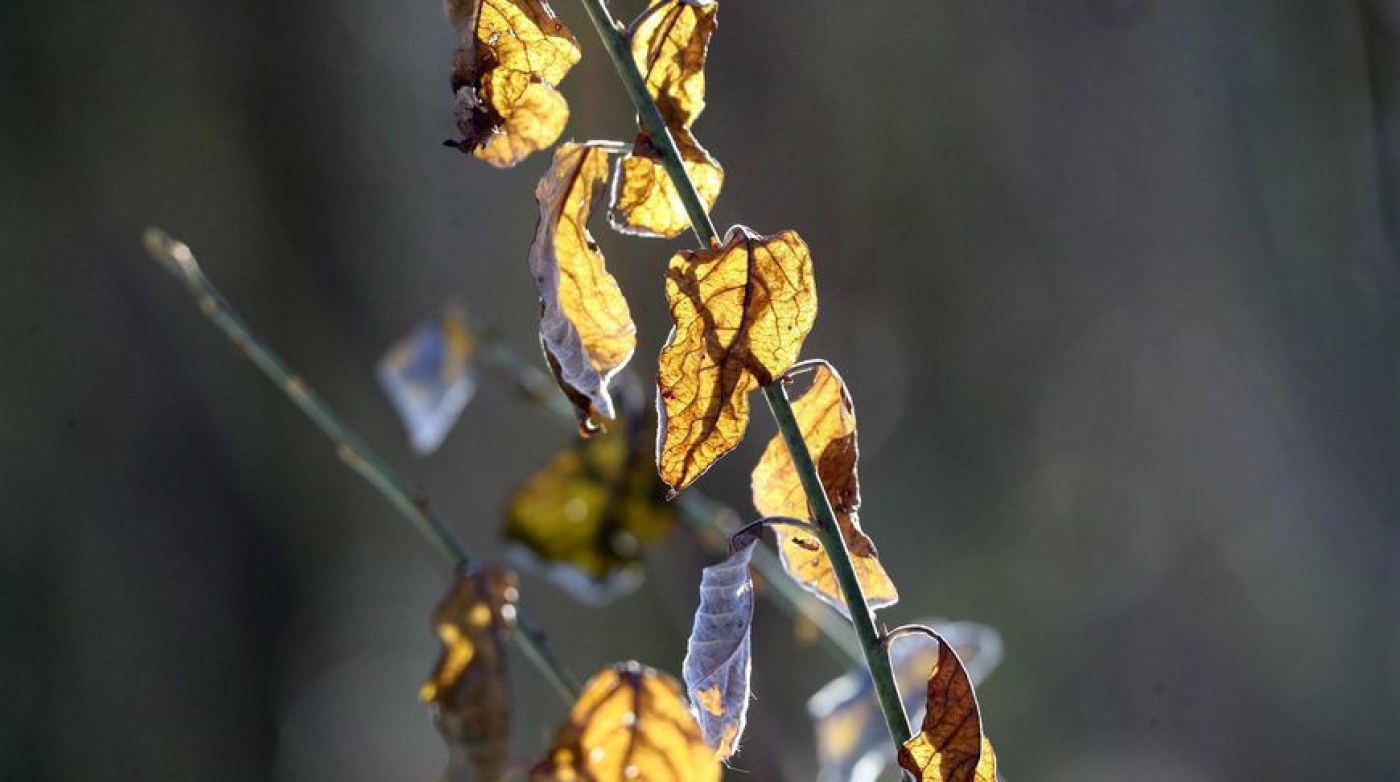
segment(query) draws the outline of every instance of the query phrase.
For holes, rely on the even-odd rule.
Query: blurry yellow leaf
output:
[[[644,547],[669,535],[677,520],[675,509],[664,502],[665,488],[660,484],[652,460],[654,422],[650,416],[630,416],[627,426],[615,426],[603,434],[573,443],[517,489],[508,504],[503,534],[516,554],[584,602],[599,604],[637,587],[641,576],[639,558]]]
[[[754,606],[754,585],[748,568],[758,536],[754,534],[735,544],[735,551],[723,562],[704,568],[700,586],[700,602],[695,615],[682,670],[685,683],[706,742],[715,749],[718,760],[726,760],[736,752],[745,726],[750,696],[751,649],[751,629]]]
[[[646,10],[634,29],[631,45],[633,56],[646,81],[647,86],[671,131],[688,128],[704,109],[705,79],[704,70],[709,40],[717,24],[717,5],[713,2],[699,2],[683,0],[661,0]]]
[[[420,455],[431,453],[437,449],[475,392],[477,381],[471,362],[475,349],[474,341],[466,326],[463,312],[458,308],[449,308],[437,322],[422,324],[410,335],[395,343],[377,366],[377,379],[405,425],[413,450]]]
[[[690,484],[741,440],[749,419],[749,392],[770,383],[796,361],[802,344],[815,319],[817,305],[809,249],[795,233],[788,230],[772,236],[758,236],[743,227],[732,228],[722,246],[678,253],[671,259],[665,284],[674,329],[659,358],[658,407],[662,416],[656,456],[661,477],[676,492]]]
[[[919,733],[905,743],[898,753],[899,764],[921,782],[995,782],[995,757],[983,733],[979,709],[970,678],[950,645],[940,642],[937,659],[927,682],[926,713]]]
[[[858,454],[856,421],[852,401],[840,375],[823,365],[814,370],[810,388],[792,403],[794,412],[819,473],[863,589],[867,604],[873,609],[891,605],[898,601],[897,589],[884,570],[873,542],[861,529],[857,513],[860,503],[857,467]],[[813,520],[803,490],[782,437],[773,437],[752,474],[753,503],[761,515]],[[774,526],[782,563],[798,582],[844,614],[848,610],[826,552],[799,530],[786,526]]]
[[[556,737],[550,753],[532,770],[529,782],[718,782],[722,771],[712,749],[702,739],[699,728],[683,700],[680,687],[672,677],[632,662],[610,668],[594,676],[587,684]]]
[[[598,429],[597,418],[612,420],[617,416],[607,386],[609,379],[628,362],[636,346],[636,329],[619,286],[606,269],[604,259],[586,226],[591,210],[608,178],[608,153],[601,147],[568,143],[561,145],[535,192],[540,214],[528,259],[542,305],[540,329],[541,343],[557,382],[574,405],[582,433],[589,434]]]
[[[514,575],[496,568],[479,568],[459,575],[450,592],[436,608],[432,624],[444,648],[436,668],[420,690],[420,699],[431,706],[433,718],[450,751],[445,780],[496,782],[505,778],[509,770],[510,695],[504,646],[515,609],[516,591]]]
[[[614,230],[633,235],[672,238],[682,233],[690,227],[689,217],[676,187],[659,161],[659,155],[646,136],[642,135],[638,139],[632,152],[619,160],[613,183],[609,221]],[[688,129],[680,129],[673,133],[687,171],[707,210],[712,209],[721,189],[724,173],[718,162],[701,146]]]
[[[827,684],[810,699],[807,707],[814,724],[819,765],[818,782],[878,782],[894,759],[889,750],[889,735],[881,714],[870,676],[862,665]],[[921,722],[925,714],[927,676],[937,660],[940,643],[927,635],[902,635],[890,646],[891,662],[905,710],[911,720]],[[954,648],[974,685],[980,684],[998,665],[1002,656],[1002,639],[995,629],[975,623],[925,620],[918,623],[933,628]]]
[[[558,138],[568,118],[567,102],[554,88],[580,58],[579,44],[544,0],[445,0],[446,11],[459,36],[459,47],[453,58],[452,87],[456,95],[455,114],[462,140],[448,143],[498,167],[511,167],[535,150],[547,147]]]

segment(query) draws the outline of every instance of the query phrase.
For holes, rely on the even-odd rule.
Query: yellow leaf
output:
[[[732,228],[722,246],[678,253],[671,259],[665,284],[674,329],[659,358],[658,408],[662,416],[658,433],[657,458],[660,475],[675,493],[690,484],[741,440],[749,419],[749,391],[770,383],[797,360],[802,343],[815,320],[817,306],[810,252],[794,231],[759,237],[743,227]]]
[[[690,227],[689,217],[676,187],[660,162],[659,155],[646,136],[642,135],[638,139],[632,152],[619,160],[613,183],[609,221],[613,229],[626,234],[666,238],[672,238],[682,233]],[[722,187],[724,175],[722,167],[698,142],[688,129],[680,129],[673,133],[687,171],[707,210],[712,209]]]
[[[852,559],[868,605],[875,609],[895,604],[899,593],[881,565],[875,545],[860,527],[858,516],[860,498],[857,468],[858,453],[856,420],[852,400],[840,375],[824,365],[814,370],[812,384],[792,405],[806,444],[817,464],[818,471]],[[813,520],[799,479],[781,436],[773,437],[752,474],[753,503],[761,515]],[[848,611],[828,556],[820,545],[799,530],[780,525],[774,527],[784,568],[800,583],[844,614]]]
[[[535,192],[540,215],[528,258],[542,306],[540,329],[541,343],[557,382],[575,407],[581,431],[586,435],[598,430],[597,420],[617,417],[607,385],[610,378],[627,363],[636,347],[636,329],[619,285],[605,268],[605,261],[586,225],[592,208],[608,178],[608,153],[602,147],[569,143],[560,146]]]
[[[995,782],[995,756],[983,732],[978,705],[970,678],[951,646],[940,639],[938,657],[928,679],[926,712],[920,732],[901,746],[898,758],[901,767],[910,772],[921,782]]]
[[[503,535],[519,555],[542,567],[546,575],[585,603],[603,603],[638,586],[641,575],[639,559],[644,547],[669,535],[677,520],[675,509],[664,502],[665,489],[659,482],[651,457],[654,420],[649,416],[631,416],[627,426],[618,426],[587,440],[575,441],[517,489],[508,504]]]
[[[568,118],[567,102],[554,88],[582,55],[577,41],[544,0],[446,0],[445,9],[459,36],[459,47],[453,58],[452,87],[456,95],[455,114],[462,140],[447,143],[499,167],[511,167],[534,151],[550,146],[559,136]]]
[[[449,749],[449,762],[445,779],[475,778],[487,782],[499,782],[509,773],[510,695],[504,646],[515,609],[516,591],[514,575],[496,568],[479,568],[459,575],[451,590],[436,608],[432,624],[444,648],[436,668],[420,690],[420,699],[430,705],[435,722]]]
[[[668,675],[632,662],[609,668],[594,676],[587,684],[558,733],[549,754],[530,772],[531,782],[718,782],[722,771],[712,749],[702,739],[699,728],[682,697],[678,683]]]
[[[672,131],[690,126],[704,109],[705,79],[704,71],[709,41],[717,25],[717,4],[697,2],[693,0],[660,0],[643,13],[633,32],[631,46],[634,59],[645,78],[648,89]]]

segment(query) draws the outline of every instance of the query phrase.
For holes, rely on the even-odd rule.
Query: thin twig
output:
[[[897,749],[912,736],[895,681],[889,655],[882,645],[838,523],[804,440],[783,384],[776,382],[764,387],[764,392],[818,525],[822,531],[821,539],[843,593],[857,637],[873,680],[884,718]],[[703,247],[713,246],[717,240],[717,233],[695,186],[683,164],[683,160],[623,36],[603,0],[581,0],[638,112],[643,131],[651,138],[663,165],[684,203],[694,231]]]
[[[353,429],[267,346],[235,311],[203,273],[188,246],[157,229],[147,229],[143,240],[149,253],[183,283],[203,314],[228,337],[235,347],[256,366],[333,442],[339,458],[370,484],[399,511],[448,563],[458,570],[470,567],[474,563],[462,542],[443,521]],[[579,692],[577,681],[552,652],[539,632],[522,616],[517,615],[513,638],[568,705],[572,705]]]
[[[895,639],[903,635],[914,634],[923,634],[941,643],[945,643],[940,635],[930,627],[918,624],[906,624],[887,631],[882,635],[880,641],[887,649]]]

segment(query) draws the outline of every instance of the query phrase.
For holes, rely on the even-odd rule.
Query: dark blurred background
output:
[[[990,623],[1005,635],[1007,658],[980,696],[1005,775],[1016,782],[1394,779],[1400,777],[1400,465],[1396,225],[1400,180],[1400,3],[1302,0],[817,2],[725,0],[711,53],[709,107],[696,132],[729,170],[715,222],[800,231],[813,248],[823,310],[805,353],[834,360],[852,384],[862,419],[864,518],[904,596],[890,621],[933,615]],[[8,0],[0,6],[0,691],[0,778],[20,780],[432,780],[446,756],[415,691],[438,653],[427,619],[447,575],[431,550],[337,460],[323,438],[200,317],[183,291],[140,250],[140,230],[158,224],[191,244],[213,278],[267,339],[435,502],[481,557],[496,557],[503,499],[571,435],[498,384],[487,383],[437,455],[414,460],[372,372],[387,345],[455,296],[532,357],[538,311],[525,257],[536,214],[531,191],[547,155],[500,173],[439,145],[453,133],[447,71],[455,41],[435,1]],[[580,673],[629,656],[678,673],[704,555],[684,532],[652,554],[649,587],[602,609],[583,609],[550,583],[526,576],[522,601]],[[810,781],[815,765],[803,703],[842,668],[819,648],[796,645],[789,620],[761,606],[752,724],[733,779]],[[567,136],[631,138],[631,109],[578,4],[554,2],[585,47],[585,60],[562,85],[574,111]],[[649,373],[666,327],[659,272],[676,243],[618,237],[598,222],[594,231],[631,299],[644,342],[633,365]],[[518,752],[538,752],[565,710],[517,659]],[[701,482],[705,491],[747,509],[747,471],[772,429],[760,416],[746,444]]]

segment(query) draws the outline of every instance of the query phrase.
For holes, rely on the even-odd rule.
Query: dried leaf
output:
[[[701,3],[684,0],[661,0],[646,11],[635,26],[631,43],[633,56],[646,81],[647,86],[671,131],[689,127],[704,109],[705,77],[704,70],[709,42],[717,24],[717,4],[713,2]]]
[[[926,709],[920,732],[903,744],[898,755],[899,765],[922,782],[995,782],[995,759],[988,742],[983,733],[979,709],[971,680],[952,647],[940,642],[937,659],[928,679]]]
[[[420,699],[430,705],[435,723],[449,748],[449,763],[443,778],[454,781],[498,782],[508,776],[509,764],[510,697],[505,645],[515,610],[516,591],[514,575],[496,568],[480,568],[459,575],[450,592],[437,607],[432,624],[444,648],[436,668],[420,690]]]
[[[856,420],[852,400],[840,375],[823,365],[814,370],[811,387],[793,402],[793,410],[820,476],[863,589],[867,604],[874,610],[897,603],[898,591],[884,570],[873,542],[861,529],[858,516],[860,497],[857,469],[858,453]],[[799,479],[782,437],[773,437],[752,474],[753,501],[760,514],[813,520]],[[783,525],[775,528],[782,564],[795,580],[842,613],[849,613],[827,554],[800,531]]]
[[[548,755],[531,771],[530,782],[719,782],[721,769],[712,749],[704,743],[698,726],[682,699],[680,686],[672,677],[632,662],[609,668],[594,676],[587,684],[560,730]]]
[[[804,242],[792,231],[761,237],[742,227],[732,228],[722,245],[709,249],[681,252],[671,259],[665,286],[674,329],[659,358],[658,409],[662,416],[658,431],[657,458],[661,478],[676,492],[690,484],[740,441],[748,422],[748,393],[770,382],[797,360],[803,340],[814,323],[817,305],[810,254]]]
[[[704,69],[709,41],[717,23],[717,4],[692,0],[661,0],[646,10],[636,23],[631,42],[633,56],[680,152],[684,165],[707,209],[712,209],[723,184],[723,169],[692,134],[691,126],[704,108],[705,78]],[[633,152],[619,162],[611,198],[610,225],[622,233],[669,238],[684,232],[691,223],[672,179],[659,163],[658,155],[647,133],[639,134]]]
[[[460,309],[449,308],[436,323],[423,323],[411,334],[395,343],[380,361],[377,370],[378,382],[404,423],[414,452],[421,455],[431,453],[438,448],[475,392],[477,380],[471,361],[476,348]]]
[[[757,538],[755,534],[740,543],[724,562],[704,568],[700,586],[700,602],[695,615],[682,670],[686,688],[706,742],[715,749],[718,760],[726,760],[735,753],[745,726],[750,692],[751,652],[751,629],[754,606],[754,585],[748,568]]]
[[[511,167],[535,150],[543,149],[556,141],[568,119],[568,104],[554,88],[580,58],[579,44],[544,0],[445,0],[446,11],[460,38],[458,50],[454,53],[452,87],[456,95],[455,114],[462,140],[447,143],[499,167]]]
[[[541,212],[528,259],[542,305],[540,332],[541,344],[557,382],[575,406],[581,431],[588,435],[598,429],[597,419],[614,419],[616,414],[607,386],[609,379],[627,363],[636,347],[636,329],[618,283],[606,270],[604,259],[586,226],[590,212],[608,178],[608,152],[602,147],[568,143],[558,147],[551,166],[534,191]]]
[[[814,724],[820,771],[817,782],[878,782],[894,759],[889,750],[889,737],[870,677],[862,665],[824,686],[810,699],[807,708]],[[891,661],[906,713],[914,723],[921,723],[925,712],[927,675],[937,660],[940,643],[924,635],[905,635],[891,645]],[[918,623],[932,627],[953,647],[975,685],[980,685],[999,663],[1002,655],[1002,639],[994,629],[976,623],[925,620]]]
[[[504,532],[513,556],[536,568],[580,600],[592,604],[603,603],[636,588],[641,579],[640,555],[645,547],[669,535],[677,521],[676,510],[665,502],[665,491],[652,464],[651,441],[654,422],[650,415],[629,416],[628,426],[618,426],[587,440],[575,441],[517,489],[508,504]]]
[[[643,135],[638,137],[632,152],[619,160],[612,187],[609,221],[613,229],[625,234],[665,238],[672,238],[682,233],[690,227],[689,217],[678,191],[660,162],[659,155],[647,137]],[[689,129],[679,129],[673,133],[685,167],[707,210],[712,209],[722,187],[724,175],[722,167],[699,143]]]

